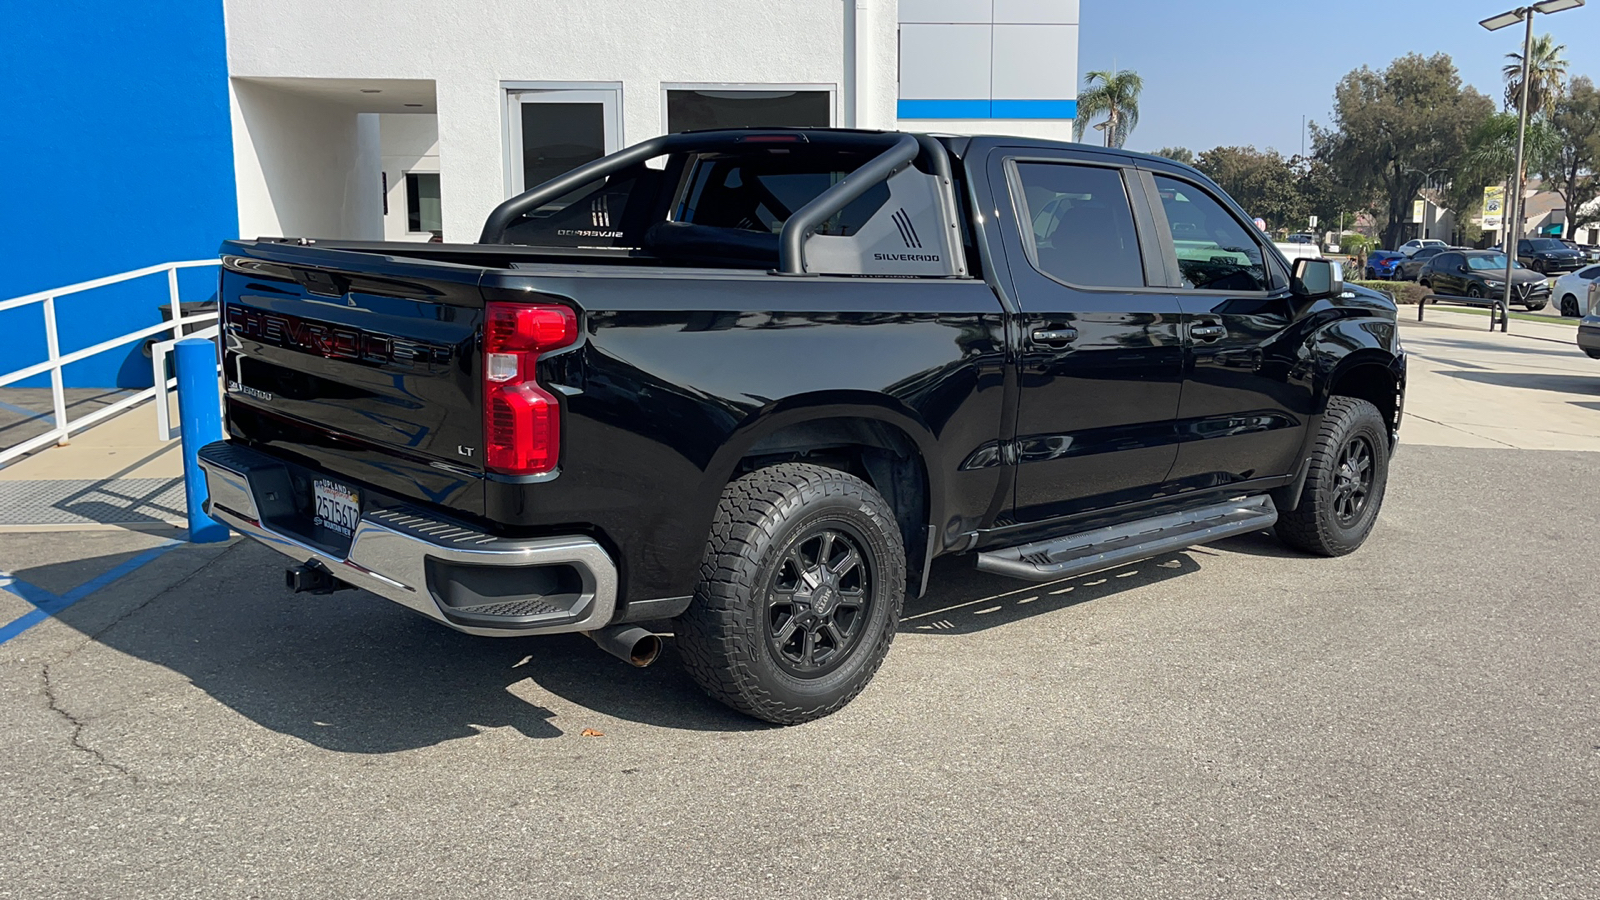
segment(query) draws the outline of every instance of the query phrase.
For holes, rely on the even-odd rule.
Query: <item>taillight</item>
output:
[[[560,443],[560,408],[557,399],[535,383],[535,366],[540,353],[572,344],[577,338],[577,318],[572,309],[563,306],[490,303],[485,310],[484,345],[485,466],[493,471],[517,475],[537,474],[552,471],[558,463]]]

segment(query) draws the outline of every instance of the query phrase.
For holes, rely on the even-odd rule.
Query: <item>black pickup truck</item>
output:
[[[862,690],[887,654],[907,591],[925,591],[934,557],[975,553],[978,569],[1023,579],[1056,580],[1271,526],[1290,546],[1325,556],[1356,550],[1375,524],[1400,421],[1406,371],[1390,300],[1352,285],[1325,259],[1287,261],[1216,186],[1194,170],[1157,157],[1035,140],[831,130],[755,129],[673,134],[627,148],[509,200],[491,213],[478,244],[413,244],[281,239],[227,241],[221,250],[227,440],[203,448],[211,514],[289,556],[292,589],[364,588],[460,631],[494,637],[583,631],[615,655],[647,665],[661,642],[639,624],[668,620],[685,666],[712,697],[769,722],[799,723],[836,711]]]

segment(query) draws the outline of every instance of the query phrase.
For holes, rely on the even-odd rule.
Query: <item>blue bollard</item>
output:
[[[198,463],[198,450],[207,444],[222,439],[216,345],[210,340],[190,338],[176,342],[174,349],[189,536],[190,542],[203,543],[229,540],[230,530],[226,525],[211,518],[204,511],[207,490],[205,476]]]

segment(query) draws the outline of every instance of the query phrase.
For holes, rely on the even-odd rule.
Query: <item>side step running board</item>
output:
[[[1049,581],[1095,571],[1273,526],[1279,516],[1269,496],[1259,495],[1188,511],[1161,516],[1054,539],[978,554],[978,570],[1034,581]]]

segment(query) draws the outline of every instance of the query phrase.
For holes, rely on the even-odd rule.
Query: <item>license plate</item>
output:
[[[359,518],[360,510],[358,494],[354,489],[330,480],[321,479],[314,481],[314,522],[348,537],[352,535]]]

